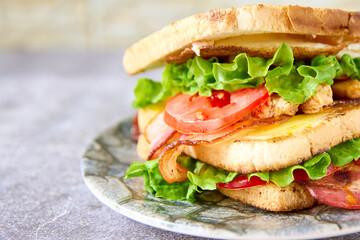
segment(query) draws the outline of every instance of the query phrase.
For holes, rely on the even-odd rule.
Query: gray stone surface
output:
[[[90,140],[104,129],[133,114],[130,104],[135,80],[125,75],[121,65],[121,53],[59,53],[0,53],[0,215],[0,239],[201,239],[156,229],[133,221],[121,215],[102,204],[88,190],[81,177],[80,164],[81,156]],[[360,234],[355,234],[335,239],[360,239]]]

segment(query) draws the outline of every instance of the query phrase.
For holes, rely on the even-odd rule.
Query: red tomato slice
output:
[[[252,187],[261,185],[265,185],[267,182],[263,180],[256,176],[252,176],[250,179],[250,181],[248,181],[248,176],[243,174],[237,177],[232,181],[229,183],[219,183],[218,182],[217,187],[227,189],[238,189]]]
[[[232,189],[236,189],[252,187],[266,184],[267,182],[263,180],[256,176],[252,176],[249,182],[247,175],[243,174],[236,178],[228,184],[224,183],[220,183],[217,185],[219,188]],[[294,181],[304,181],[309,180],[309,178],[307,174],[304,170],[300,169],[296,169],[293,173],[294,177]],[[340,169],[339,167],[335,167],[332,162],[327,168],[327,172],[325,176],[328,176],[332,174]]]
[[[241,89],[230,93],[223,91],[213,91],[216,96],[208,97],[200,96],[196,95],[192,96],[187,94],[179,94],[171,99],[170,99],[165,108],[165,112],[164,121],[170,126],[182,133],[211,133],[217,131],[238,121],[249,113],[255,108],[265,101],[269,96],[267,89],[263,85],[256,88]]]
[[[294,177],[294,181],[303,181],[310,180],[310,179],[305,171],[301,169],[296,169],[293,173]],[[327,171],[324,177],[325,177],[332,174],[333,173],[339,170],[339,167],[335,167],[333,163],[331,162],[329,166],[327,167]]]
[[[297,169],[293,172],[294,180],[295,181],[305,181],[310,179],[307,174],[306,171],[305,171],[301,169]]]
[[[359,162],[360,159],[357,160],[353,162],[355,163],[355,164],[359,166],[360,166],[360,160]]]
[[[213,91],[212,93],[212,97],[211,95],[210,100],[212,107],[223,107],[229,104],[230,104],[231,96],[229,92],[222,90],[218,91]]]

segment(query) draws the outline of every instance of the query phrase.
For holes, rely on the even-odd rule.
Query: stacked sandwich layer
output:
[[[125,68],[131,73],[151,67],[166,59],[168,63],[165,67],[161,83],[144,78],[138,80],[133,106],[140,109],[134,128],[138,128],[138,154],[148,162],[134,162],[127,172],[127,178],[143,176],[146,190],[151,193],[167,199],[195,201],[197,193],[207,190],[219,190],[224,194],[242,202],[273,211],[288,211],[310,207],[318,201],[335,206],[353,209],[360,208],[360,169],[359,165],[360,145],[360,58],[354,57],[360,30],[356,28],[359,14],[335,10],[294,7],[253,6],[244,8],[213,11],[179,21],[144,39],[127,50],[124,59]],[[183,37],[165,39],[159,42],[157,58],[153,49],[146,53],[145,48],[155,39],[183,29],[185,25],[188,30],[182,34],[187,36],[185,45]],[[145,62],[135,68],[131,59],[141,53]],[[190,23],[194,24],[199,21],[205,25],[189,28]],[[170,49],[177,46],[171,53],[164,51],[166,47]],[[274,19],[278,20],[275,25],[268,25]],[[306,17],[307,21],[300,21],[299,17]],[[292,11],[297,8],[297,15]]]

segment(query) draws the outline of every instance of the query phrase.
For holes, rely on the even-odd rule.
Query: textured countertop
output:
[[[1,53],[0,58],[0,210],[1,215],[0,228],[0,239],[201,239],[161,230],[132,221],[109,208],[96,199],[87,188],[81,177],[80,159],[88,143],[102,130],[135,113],[130,106],[135,79],[131,79],[123,72],[121,64],[121,53],[90,53],[58,52],[56,53]],[[333,239],[360,239],[360,233]]]

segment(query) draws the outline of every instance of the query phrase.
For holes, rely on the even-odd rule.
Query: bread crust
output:
[[[250,34],[281,33],[303,35],[338,36],[345,39],[346,45],[360,37],[360,13],[333,9],[303,7],[297,6],[278,6],[256,5],[230,9],[214,10],[199,14],[177,21],[146,37],[133,45],[126,50],[124,55],[123,62],[125,70],[128,74],[135,74],[150,68],[158,67],[165,63],[168,56],[175,56],[181,53],[185,49],[191,47],[191,44],[200,41],[213,41]],[[239,49],[231,54],[235,54],[239,51],[250,51],[254,49]],[[193,54],[188,51],[187,56]]]
[[[303,209],[312,207],[318,202],[301,183],[292,182],[291,184],[286,187],[278,187],[273,183],[269,182],[268,184],[242,189],[223,189],[217,188],[221,193],[227,196],[243,203],[251,205],[259,208],[271,211],[290,211]]]
[[[232,59],[231,58],[241,53],[247,53],[247,55],[251,57],[255,57],[272,58],[275,53],[280,46],[280,42],[271,44],[274,45],[269,48],[265,47],[260,48],[241,46],[237,46],[225,45],[217,46],[207,45],[202,47],[199,51],[199,55],[205,59],[213,57],[224,58],[224,57]],[[346,47],[350,42],[347,42],[334,45],[328,45],[321,48],[317,48],[315,42],[313,46],[291,46],[294,56],[298,59],[310,59],[315,57],[320,54],[331,55],[336,55],[340,51]],[[196,53],[189,48],[185,48],[180,54],[176,54],[167,56],[166,59],[167,62],[175,62],[179,64],[184,64],[187,60],[195,57]]]

